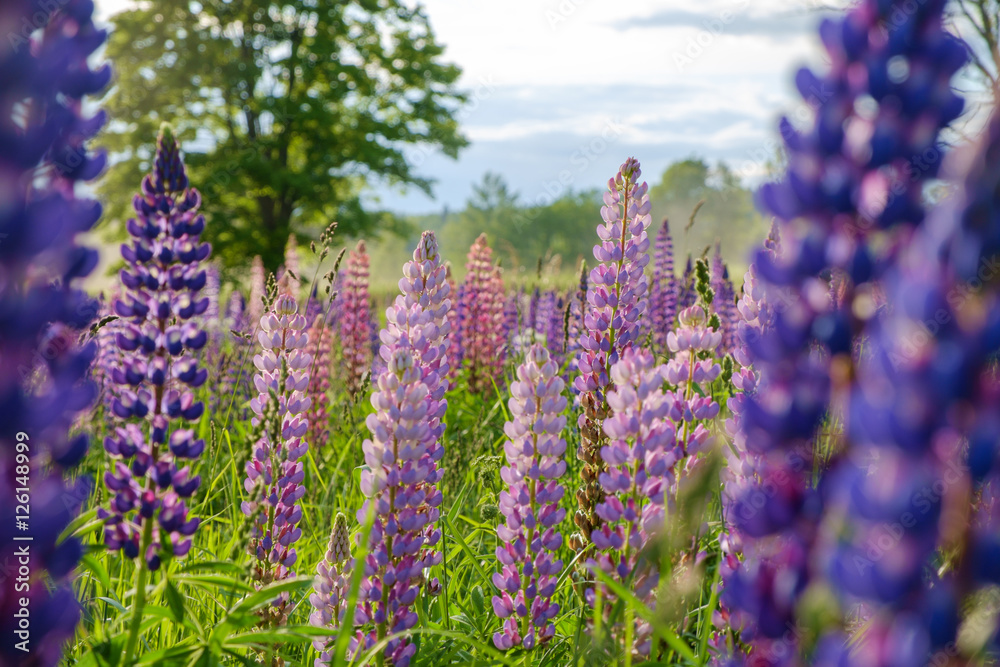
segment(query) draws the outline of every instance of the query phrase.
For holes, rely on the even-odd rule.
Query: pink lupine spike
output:
[[[372,353],[370,342],[372,332],[369,291],[369,258],[364,242],[360,240],[356,247],[348,255],[340,306],[340,334],[345,370],[345,385],[348,392],[354,394],[360,391],[365,375],[371,371],[372,363]]]

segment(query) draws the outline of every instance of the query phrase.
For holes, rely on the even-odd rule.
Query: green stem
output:
[[[128,639],[122,657],[122,664],[126,667],[132,663],[134,653],[137,646],[146,599],[146,583],[148,571],[146,565],[143,560],[152,540],[152,518],[146,518],[139,556],[140,560],[136,575],[136,590],[133,602],[132,617],[130,623]]]

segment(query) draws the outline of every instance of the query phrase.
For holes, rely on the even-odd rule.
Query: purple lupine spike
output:
[[[549,298],[549,303],[548,307],[549,313],[544,331],[544,339],[547,347],[556,363],[561,366],[565,360],[566,344],[564,315],[566,304],[564,297],[553,290],[548,292]]]
[[[417,597],[423,570],[437,563],[437,558],[425,562],[426,527],[436,518],[438,508],[430,505],[423,489],[426,481],[434,472],[427,448],[429,428],[426,422],[430,391],[423,380],[423,372],[408,342],[420,341],[419,337],[398,340],[388,356],[387,367],[378,377],[371,401],[376,411],[366,419],[372,437],[362,444],[367,466],[361,473],[361,490],[366,499],[358,515],[359,522],[367,522],[369,514],[374,514],[374,522],[369,536],[368,555],[364,562],[364,575],[355,612],[355,625],[360,627],[350,646],[352,656],[367,650],[391,635],[382,654],[396,667],[406,667],[417,650],[405,634],[417,623],[417,615],[412,607]],[[428,321],[421,308],[416,305],[412,314],[421,316],[410,327],[416,329]],[[431,501],[440,502],[439,495]]]
[[[97,347],[97,354],[91,370],[91,376],[98,389],[99,401],[106,415],[111,413],[114,401],[117,395],[117,385],[113,379],[113,369],[120,365],[122,360],[122,351],[116,342],[117,334],[123,330],[123,323],[113,311],[113,303],[120,297],[117,288],[109,300],[101,299],[97,319],[113,318],[98,331],[95,340]]]
[[[650,288],[650,310],[653,332],[653,342],[661,350],[665,349],[667,333],[672,329],[676,316],[678,294],[677,293],[677,279],[674,272],[673,241],[670,233],[668,219],[664,218],[654,244],[653,277]]]
[[[90,447],[85,433],[70,436],[76,415],[94,403],[96,388],[86,375],[97,351],[95,343],[76,344],[97,313],[98,304],[79,289],[78,280],[90,274],[99,262],[96,250],[79,245],[78,235],[91,230],[102,213],[98,203],[78,197],[76,184],[94,179],[104,167],[105,156],[89,152],[86,144],[104,123],[104,112],[85,118],[85,97],[99,93],[111,79],[108,66],[94,72],[88,64],[107,36],[92,23],[93,4],[84,0],[65,0],[57,10],[41,11],[38,1],[12,0],[0,3],[0,25],[6,26],[0,49],[0,75],[3,102],[0,119],[0,319],[0,520],[4,528],[0,542],[0,559],[9,566],[0,603],[5,639],[0,645],[0,664],[54,666],[59,662],[64,642],[73,636],[81,611],[68,580],[83,552],[78,537],[57,540],[90,495],[90,484],[85,478],[64,479],[63,471],[78,464]],[[17,512],[23,487],[30,487],[30,517]],[[30,544],[30,563],[19,562],[15,552]],[[18,617],[30,609],[30,637]],[[25,483],[17,467],[30,468],[30,483]],[[41,382],[32,383],[31,368],[39,368]]]
[[[583,259],[580,266],[577,287],[568,296],[569,306],[568,321],[563,332],[566,342],[566,356],[569,361],[568,368],[569,374],[574,374],[578,371],[577,360],[580,350],[580,343],[581,335],[584,329],[584,314],[586,310],[588,282],[588,276],[586,268],[586,263]],[[570,389],[574,394],[578,394],[577,388],[573,384]]]
[[[717,242],[711,262],[711,286],[715,296],[712,305],[713,311],[718,317],[720,324],[721,341],[717,353],[721,356],[730,352],[733,348],[734,324],[736,317],[736,308],[734,290],[728,274],[728,268],[725,264],[722,256],[720,243]]]
[[[675,444],[675,427],[668,417],[674,408],[672,397],[661,389],[669,373],[665,366],[657,366],[650,350],[633,347],[624,349],[621,358],[610,368],[614,388],[608,392],[607,399],[612,412],[602,424],[609,441],[600,453],[607,466],[599,478],[606,496],[595,508],[603,523],[590,536],[597,551],[588,562],[589,568],[599,569],[635,593],[642,600],[652,603],[659,576],[654,565],[638,566],[638,555],[650,537],[661,529],[665,521],[664,499],[669,495],[679,452]],[[642,656],[649,656],[651,627],[641,622],[635,635],[635,644],[624,649]],[[594,605],[595,589],[586,590],[588,604]],[[609,589],[601,586],[605,599],[615,599]]]
[[[812,484],[825,462],[815,460],[812,442],[825,415],[850,405],[849,380],[855,373],[855,343],[875,311],[872,287],[925,218],[921,190],[937,174],[943,154],[939,132],[960,114],[964,103],[950,88],[950,79],[967,59],[965,47],[942,28],[944,0],[931,0],[911,10],[906,2],[863,0],[839,20],[825,20],[819,29],[831,66],[822,76],[803,68],[795,78],[802,96],[815,108],[815,120],[806,131],[797,131],[787,119],[781,125],[789,158],[787,174],[779,181],[762,186],[758,197],[763,208],[780,220],[783,252],[777,259],[758,251],[755,261],[768,298],[776,305],[772,331],[749,346],[759,378],[757,394],[748,398],[742,425],[749,445],[775,465],[767,477],[753,482],[735,504],[732,515],[747,544],[756,540],[779,541],[789,557],[780,575],[748,556],[746,573],[725,583],[732,607],[756,617],[755,631],[744,635],[747,642],[765,649],[782,639],[797,612],[798,596],[809,586],[818,524],[823,511],[825,484]],[[829,270],[849,278],[842,305],[832,304],[824,276]],[[893,63],[906,63],[907,77],[888,76]]]
[[[345,386],[349,393],[355,394],[360,391],[365,376],[371,371],[373,358],[371,344],[372,330],[369,291],[369,256],[363,241],[359,241],[355,249],[349,252],[341,291],[340,326],[340,337],[344,362]]]
[[[678,286],[678,292],[677,309],[681,309],[689,307],[694,304],[697,299],[697,293],[694,286],[695,282],[695,278],[693,268],[692,257],[688,255],[684,271]]]
[[[352,642],[351,653],[369,649],[386,636],[411,629],[417,620],[412,607],[427,569],[442,563],[442,555],[436,548],[442,534],[437,526],[442,495],[436,485],[442,475],[437,466],[444,452],[440,441],[447,404],[444,395],[448,387],[449,361],[447,357],[450,303],[447,268],[441,263],[434,234],[425,231],[411,261],[404,266],[399,295],[386,312],[387,326],[380,332],[383,345],[379,354],[386,364],[371,399],[376,411],[366,422],[373,437],[362,444],[368,469],[362,472],[361,489],[367,500],[358,515],[359,522],[367,519],[369,512],[375,512],[362,586],[355,617],[362,628]],[[391,639],[383,654],[396,666],[406,666],[417,649],[405,636]],[[428,592],[436,593],[440,586],[436,579],[425,582]]]
[[[347,519],[343,513],[337,513],[327,550],[322,561],[318,565],[310,602],[313,608],[309,621],[311,626],[335,631],[341,627],[347,610],[347,600],[350,590],[350,579],[356,561],[351,557],[350,540]],[[336,640],[336,633],[328,637],[313,639],[313,646],[320,654],[314,662],[314,667],[323,667],[334,662],[332,654]]]
[[[261,318],[258,335],[262,350],[253,358],[257,372],[253,380],[258,395],[249,402],[253,415],[251,423],[261,434],[245,467],[247,477],[243,484],[249,498],[241,504],[242,513],[250,519],[252,528],[248,551],[255,560],[251,577],[258,589],[271,583],[293,577],[297,554],[294,545],[302,535],[298,524],[302,514],[301,498],[305,495],[303,457],[309,448],[305,436],[309,426],[305,416],[311,401],[304,391],[308,388],[312,360],[306,349],[308,342],[305,317],[299,313],[295,299],[286,294],[278,296],[270,311]],[[290,610],[288,595],[284,593],[266,610],[263,626],[283,625]]]
[[[468,252],[467,271],[462,295],[464,362],[469,371],[468,383],[471,392],[479,394],[492,389],[494,381],[499,384],[499,373],[504,361],[505,340],[504,331],[505,295],[500,268],[492,265],[492,253],[485,234],[480,234]]]
[[[703,353],[716,351],[721,341],[722,334],[709,325],[704,308],[699,303],[679,311],[677,328],[669,333],[666,341],[671,357],[666,366],[665,376],[668,383],[674,386],[671,418],[679,425],[683,422],[691,425],[684,429],[684,437],[677,442],[683,456],[689,456],[703,451],[710,434],[704,424],[692,424],[712,420],[718,415],[720,407],[713,397],[709,386],[721,374],[721,367],[713,357],[703,358]]]
[[[865,340],[872,350],[860,359],[849,390],[847,454],[841,462],[831,504],[844,514],[850,530],[832,540],[820,539],[816,547],[832,584],[847,606],[865,605],[867,630],[858,638],[832,637],[827,665],[845,661],[849,654],[877,667],[905,662],[927,664],[952,659],[971,662],[973,655],[960,656],[959,629],[973,619],[967,602],[1000,582],[998,525],[992,502],[1000,472],[1000,384],[995,360],[1000,347],[1000,286],[992,253],[1000,236],[1000,116],[992,118],[958,197],[930,211],[927,221],[881,277],[892,308],[881,310],[867,322]],[[947,557],[948,550],[960,544],[962,555]]]
[[[637,160],[629,158],[609,182],[601,212],[604,223],[596,229],[601,242],[593,248],[598,263],[591,272],[583,330],[579,339],[581,351],[577,358],[578,374],[573,384],[581,396],[583,411],[578,421],[582,440],[577,455],[583,462],[582,485],[577,494],[579,508],[573,519],[581,532],[571,537],[572,546],[578,551],[601,524],[601,518],[594,512],[604,497],[598,478],[605,468],[600,453],[605,441],[601,425],[607,413],[606,394],[612,386],[609,370],[636,340],[640,319],[647,308],[647,280],[644,269],[649,260],[647,228],[651,221],[648,184],[638,182],[642,172]]]
[[[493,576],[493,583],[501,593],[492,600],[495,613],[504,621],[502,629],[493,636],[494,644],[503,651],[518,645],[530,650],[554,637],[555,628],[551,621],[558,613],[560,606],[552,601],[562,561],[554,558],[562,543],[562,536],[558,529],[567,512],[558,506],[566,490],[558,481],[566,471],[566,441],[559,436],[566,424],[565,410],[568,404],[562,393],[566,383],[558,376],[559,368],[542,345],[533,345],[517,370],[518,380],[511,384],[509,406],[512,419],[505,424],[505,432],[510,439],[504,446],[507,463],[499,473],[507,487],[499,496],[500,509],[507,521],[496,529],[501,545],[495,551],[503,568]]]
[[[113,460],[104,478],[112,497],[109,506],[98,511],[105,523],[104,538],[107,548],[122,551],[129,558],[141,557],[149,571],[157,570],[165,556],[185,556],[200,520],[188,517],[186,501],[197,489],[201,481],[184,462],[198,459],[206,444],[184,425],[198,420],[204,411],[203,403],[195,401],[193,391],[205,383],[209,373],[198,365],[198,355],[208,338],[201,324],[210,301],[200,294],[206,283],[206,271],[201,267],[210,254],[210,245],[198,240],[206,221],[198,211],[200,194],[188,185],[175,138],[168,126],[163,127],[158,138],[154,171],[143,179],[142,193],[134,199],[135,216],[127,225],[133,241],[121,246],[127,266],[119,275],[126,290],[114,306],[124,325],[115,338],[124,352],[121,365],[113,370],[113,378],[120,388],[111,410],[124,423],[105,439],[105,450]],[[132,418],[144,419],[148,426],[142,429]],[[183,184],[187,189],[170,190]]]

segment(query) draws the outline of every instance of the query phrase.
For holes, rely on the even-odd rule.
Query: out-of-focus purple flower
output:
[[[687,308],[696,302],[698,296],[694,286],[695,280],[692,258],[689,253],[684,271],[680,279],[678,286],[678,290],[677,309]]]
[[[247,307],[247,320],[251,329],[247,332],[252,334],[264,315],[264,299],[266,291],[266,274],[262,259],[259,255],[253,258],[250,269],[250,283]]]
[[[794,616],[798,593],[808,587],[819,522],[831,487],[855,484],[858,498],[866,497],[864,478],[848,474],[824,475],[823,462],[813,458],[813,440],[823,419],[830,413],[846,413],[852,402],[850,380],[855,373],[855,342],[876,312],[873,285],[895,260],[925,216],[922,191],[928,179],[936,177],[943,153],[939,132],[961,113],[963,102],[950,88],[950,78],[966,62],[966,48],[943,29],[944,0],[913,3],[863,0],[839,20],[824,20],[819,29],[831,66],[823,75],[800,69],[795,82],[804,99],[814,108],[814,122],[802,132],[785,119],[781,128],[789,158],[785,177],[760,189],[759,202],[781,225],[783,251],[777,258],[760,251],[754,262],[774,313],[771,331],[748,345],[759,378],[756,395],[747,397],[741,421],[748,448],[767,458],[768,474],[748,485],[731,510],[735,525],[746,541],[777,541],[782,549],[800,548],[807,556],[785,564],[772,586],[760,577],[770,570],[745,548],[747,576],[727,582],[727,590],[751,591],[752,595],[734,595],[733,606],[757,618],[755,631],[743,635],[748,643],[771,642],[786,631],[783,620]],[[879,485],[885,498],[906,496],[905,486],[926,471],[924,464],[900,466],[908,471]],[[886,578],[873,577],[872,585],[905,588],[906,561]],[[829,271],[845,279],[842,304],[830,301]],[[782,662],[800,664],[793,649]],[[865,422],[849,417],[849,432]],[[890,465],[902,464],[897,456],[886,455]],[[895,436],[890,431],[879,433],[879,441]],[[899,422],[903,434],[914,429]]]
[[[277,285],[279,294],[287,294],[292,296],[298,300],[301,287],[300,266],[298,245],[295,235],[291,234],[287,240],[284,253],[284,263],[278,272],[278,280]]]
[[[462,296],[462,327],[461,336],[464,349],[464,363],[468,371],[468,383],[470,391],[481,394],[492,389],[494,381],[499,384],[499,373],[503,366],[505,349],[504,320],[505,295],[501,271],[492,262],[492,251],[488,245],[485,233],[481,234],[473,244],[468,254],[467,269]]]
[[[591,272],[587,297],[588,305],[584,315],[584,330],[579,339],[581,350],[577,358],[579,374],[574,381],[575,388],[580,392],[583,409],[578,421],[581,438],[578,457],[584,462],[581,487],[577,491],[578,510],[573,518],[581,532],[571,537],[572,546],[578,550],[602,523],[595,510],[604,497],[598,480],[605,467],[601,455],[605,440],[602,429],[603,420],[607,415],[607,393],[613,384],[609,372],[624,351],[635,343],[639,329],[639,322],[647,308],[647,280],[644,269],[649,260],[649,241],[646,230],[651,221],[647,183],[639,183],[641,169],[637,160],[629,158],[609,181],[601,212],[604,223],[596,229],[601,242],[593,248],[598,263]]]
[[[98,512],[105,522],[104,541],[108,549],[121,550],[129,558],[142,557],[148,570],[158,570],[163,557],[186,555],[200,520],[188,517],[186,501],[197,489],[201,480],[184,461],[197,459],[206,446],[184,423],[198,421],[205,406],[194,399],[193,390],[204,384],[209,373],[198,365],[197,356],[208,340],[200,322],[210,302],[199,294],[206,284],[206,270],[200,266],[209,256],[211,247],[199,240],[206,221],[198,211],[201,195],[189,185],[177,142],[168,126],[163,127],[158,138],[153,171],[143,179],[141,193],[134,198],[135,217],[126,224],[132,240],[120,247],[127,266],[119,275],[125,290],[114,306],[124,325],[115,337],[123,353],[121,365],[113,370],[113,380],[121,387],[111,410],[124,423],[105,439],[104,448],[112,459],[104,479],[111,496],[110,504]],[[133,418],[145,419],[147,427],[141,427]]]
[[[370,340],[373,333],[371,318],[369,291],[369,258],[364,242],[360,240],[355,249],[348,254],[346,269],[341,293],[340,324],[340,337],[344,362],[345,384],[348,393],[355,394],[360,391],[365,376],[371,372],[373,358]]]
[[[669,228],[669,222],[665,217],[655,240],[653,264],[653,277],[650,288],[650,311],[654,344],[661,350],[665,349],[667,333],[672,329],[676,316],[678,293],[677,279],[674,272],[674,262],[673,243]]]
[[[557,481],[566,471],[565,452],[567,443],[559,436],[567,421],[563,415],[567,404],[562,392],[566,384],[558,375],[559,368],[543,346],[533,345],[517,370],[518,380],[511,384],[509,406],[512,418],[504,426],[509,439],[504,446],[507,464],[500,473],[508,489],[500,493],[499,504],[506,521],[496,529],[501,545],[495,550],[502,567],[501,572],[494,574],[493,581],[502,594],[492,599],[494,612],[505,621],[501,631],[494,634],[493,640],[498,649],[506,650],[519,645],[529,649],[552,638],[556,629],[551,622],[560,608],[552,600],[562,562],[553,556],[562,544],[562,536],[558,529],[567,512],[558,506],[565,490]]]
[[[721,326],[719,330],[722,335],[719,347],[717,351],[720,356],[731,352],[735,344],[735,328],[738,317],[737,316],[734,289],[732,283],[729,278],[728,269],[723,260],[720,245],[717,241],[711,264],[711,286],[714,292],[713,309],[719,320]]]
[[[347,519],[343,513],[337,513],[327,550],[322,561],[318,565],[310,602],[313,608],[309,621],[312,626],[325,629],[336,630],[340,628],[346,615],[351,575],[355,564],[351,554]],[[313,647],[320,653],[314,663],[314,667],[323,667],[333,662],[332,651],[336,642],[336,634],[326,638],[317,638],[313,640]]]
[[[610,370],[615,389],[608,391],[607,399],[612,412],[602,423],[609,440],[600,453],[607,466],[599,480],[606,495],[595,511],[603,521],[590,537],[597,551],[587,565],[597,568],[635,593],[639,599],[651,602],[659,578],[655,566],[649,563],[638,569],[639,555],[649,537],[661,530],[665,522],[665,507],[679,454],[675,441],[675,427],[668,417],[673,407],[671,397],[662,390],[668,369],[664,366],[657,366],[652,352],[641,348],[627,348]],[[634,636],[635,644],[624,649],[639,655],[649,656],[652,630],[648,624],[640,623]],[[594,589],[587,589],[588,604],[593,605],[596,593]],[[615,599],[608,588],[602,586],[605,599]]]
[[[254,379],[257,396],[251,400],[252,424],[261,435],[254,445],[252,457],[247,462],[244,486],[249,498],[242,503],[242,512],[250,519],[252,527],[248,551],[256,559],[251,576],[258,588],[294,576],[292,569],[297,560],[295,544],[302,534],[298,524],[302,514],[301,498],[305,495],[303,457],[309,448],[305,436],[309,425],[304,415],[311,405],[306,393],[312,359],[305,349],[308,343],[305,318],[299,313],[295,299],[287,294],[278,296],[271,310],[262,317],[258,333],[262,351],[253,358],[258,372]],[[264,625],[281,625],[287,618],[289,599],[285,592],[268,608]]]

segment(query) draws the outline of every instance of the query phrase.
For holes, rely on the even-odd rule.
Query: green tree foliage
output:
[[[193,183],[201,190],[210,223],[206,233],[227,266],[245,265],[249,257],[260,253],[268,270],[278,267],[289,232],[315,237],[309,230],[339,220],[341,232],[356,234],[392,222],[390,215],[373,209],[366,186],[389,187],[409,184],[430,192],[431,182],[417,174],[402,152],[407,145],[418,145],[420,150],[440,150],[452,157],[467,143],[460,133],[454,113],[465,99],[455,86],[461,70],[445,61],[423,10],[397,0],[358,0],[337,3],[318,0],[155,0],[115,16],[106,56],[116,64],[117,82],[105,105],[112,119],[103,141],[118,161],[100,188],[110,219],[119,223],[128,217],[131,197],[149,164],[158,125],[169,120],[183,139]]]

